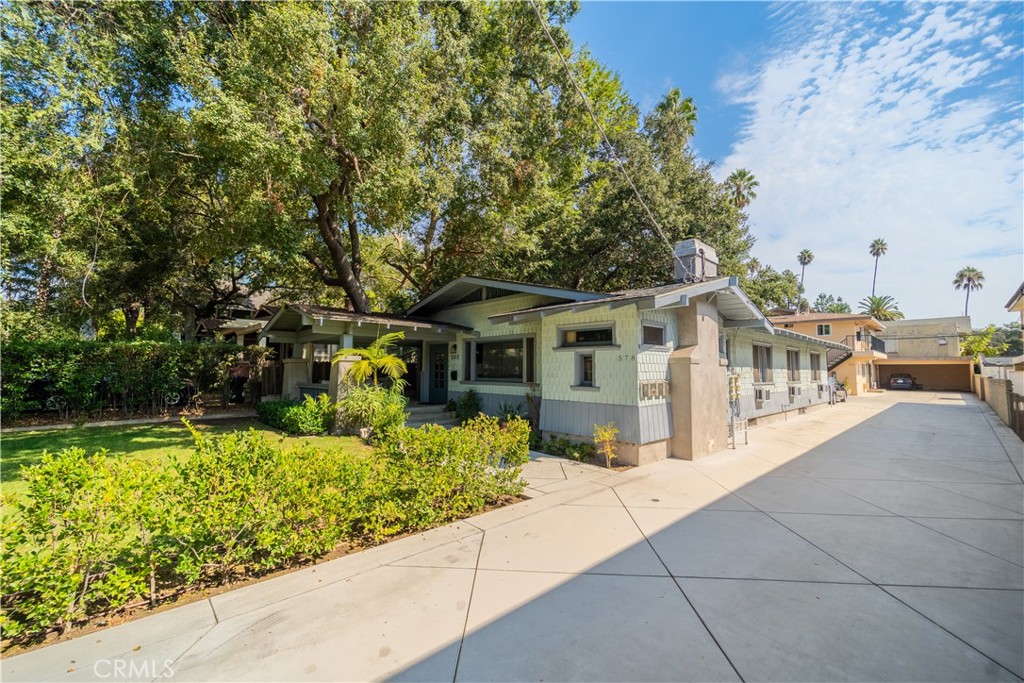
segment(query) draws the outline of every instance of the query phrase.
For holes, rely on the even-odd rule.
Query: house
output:
[[[876,361],[887,359],[884,342],[876,335],[885,329],[885,325],[870,315],[847,313],[813,313],[774,316],[769,319],[773,325],[818,338],[840,343],[852,349],[852,354],[833,365],[838,380],[845,385],[850,395],[859,395],[880,386]]]
[[[543,433],[590,441],[596,424],[614,423],[619,430],[618,455],[622,463],[642,464],[670,457],[695,459],[725,448],[732,419],[757,419],[804,410],[826,402],[828,353],[838,357],[852,352],[846,345],[774,326],[740,289],[737,278],[718,275],[716,251],[696,239],[676,245],[675,283],[607,294],[467,276],[448,283],[417,303],[401,316],[366,314],[286,303],[260,334],[285,345],[283,393],[294,395],[344,391],[339,378],[345,369],[326,362],[337,348],[366,345],[385,331],[404,330],[402,353],[409,359],[409,395],[420,403],[443,404],[472,389],[479,395],[485,412],[495,413],[507,406],[524,411],[529,403],[539,407],[539,427]]]
[[[972,391],[973,366],[971,358],[961,356],[960,337],[971,334],[972,329],[969,316],[886,321],[884,329],[876,334],[885,341],[886,358],[876,361],[879,374],[879,386],[886,387],[890,376],[894,374],[910,374],[925,390],[946,391]]]

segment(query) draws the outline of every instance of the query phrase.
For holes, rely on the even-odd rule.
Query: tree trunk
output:
[[[306,254],[306,258],[316,268],[324,283],[331,286],[340,286],[346,293],[354,311],[361,313],[369,313],[371,305],[342,241],[337,214],[332,204],[340,190],[340,182],[335,181],[327,193],[313,197],[317,212],[315,222],[329,254],[334,273],[332,274],[315,255]],[[358,252],[359,248],[359,239],[358,230],[352,230],[349,237],[354,241],[353,249]]]
[[[125,331],[130,336],[135,336],[137,331],[137,327],[142,311],[142,303],[137,301],[122,307],[122,311],[125,317]]]
[[[878,256],[875,257],[874,272],[872,286],[871,297],[875,296],[875,292],[877,275]]]
[[[968,315],[969,302],[969,298],[971,290],[970,286],[966,287],[965,309],[964,316],[967,317]]]

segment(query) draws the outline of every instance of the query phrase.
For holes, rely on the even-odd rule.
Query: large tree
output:
[[[734,171],[729,175],[726,182],[732,193],[734,203],[738,209],[742,209],[749,205],[753,199],[757,198],[756,189],[759,185],[753,173],[746,169],[741,168]]]
[[[898,308],[898,304],[892,296],[884,295],[870,296],[862,300],[859,304],[861,313],[867,314],[881,321],[902,320],[905,316]]]

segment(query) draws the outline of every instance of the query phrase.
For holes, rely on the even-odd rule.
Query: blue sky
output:
[[[824,290],[854,303],[869,294],[873,261],[866,248],[875,237],[884,237],[890,248],[879,264],[878,293],[893,295],[909,318],[962,315],[964,295],[950,286],[956,271],[970,264],[986,273],[985,289],[971,295],[971,318],[975,326],[1014,319],[1002,307],[1024,277],[1024,114],[1023,6],[1019,3],[922,4],[918,3],[587,2],[568,28],[577,44],[585,44],[601,62],[619,73],[632,98],[646,111],[672,86],[693,97],[700,113],[693,149],[715,163],[720,179],[739,166],[750,169],[759,180],[758,197],[749,208],[751,230],[758,240],[753,255],[777,268],[798,269],[796,254],[807,247],[816,254],[805,279],[809,299]]]

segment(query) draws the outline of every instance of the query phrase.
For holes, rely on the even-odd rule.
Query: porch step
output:
[[[412,427],[419,427],[426,424],[436,424],[448,427],[455,426],[459,424],[457,420],[452,413],[447,412],[444,405],[424,404],[412,404],[407,407],[407,412],[409,416],[407,420],[407,426]]]

